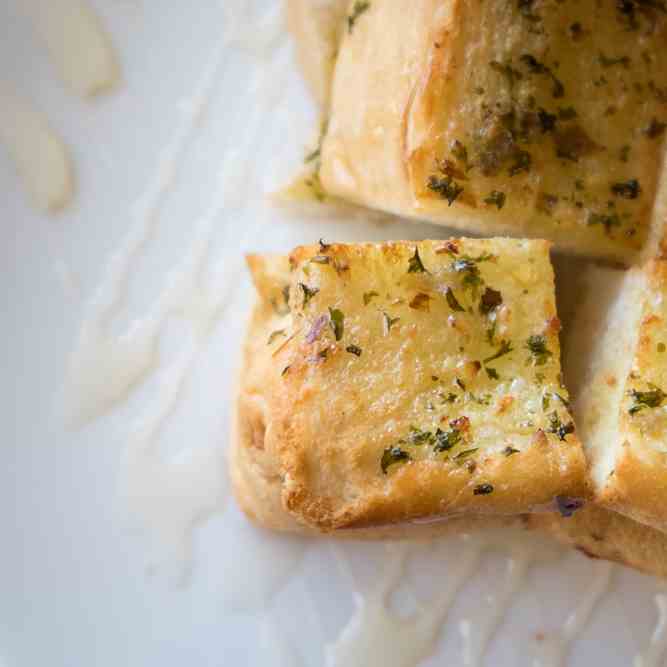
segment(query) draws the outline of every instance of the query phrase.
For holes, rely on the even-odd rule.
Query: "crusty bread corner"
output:
[[[583,255],[633,262],[646,242],[663,150],[663,127],[654,120],[663,117],[663,102],[646,92],[667,86],[667,67],[659,55],[664,49],[667,32],[667,16],[653,11],[635,17],[649,56],[646,62],[628,51],[620,66],[611,64],[608,53],[620,53],[628,35],[627,19],[615,3],[574,3],[565,22],[559,2],[548,0],[528,11],[520,3],[506,5],[475,0],[374,0],[350,30],[344,30],[334,73],[328,131],[322,147],[321,182],[327,192],[359,204],[476,233],[553,239],[560,248]]]
[[[549,513],[537,513],[525,516],[524,520],[528,528],[547,532],[563,543],[573,546],[592,558],[599,558],[616,562],[655,576],[667,577],[667,535],[661,531],[642,524],[613,511],[589,503],[569,518],[564,518],[557,514]]]
[[[350,0],[285,0],[284,4],[288,26],[294,40],[296,58],[305,80],[315,100],[322,110],[326,110],[329,104],[331,84],[340,38],[345,25],[345,17]]]

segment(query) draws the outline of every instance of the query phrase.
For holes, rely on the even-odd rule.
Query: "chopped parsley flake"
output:
[[[636,199],[641,192],[641,188],[637,179],[631,179],[624,182],[619,182],[611,184],[611,190],[614,195],[627,199]]]
[[[489,205],[495,205],[499,210],[503,208],[506,200],[506,195],[503,191],[492,190],[489,194],[484,200],[485,203]]]
[[[359,347],[355,345],[350,345],[346,347],[346,352],[347,352],[354,355],[358,357],[360,357],[362,353],[362,349]]]
[[[587,225],[590,226],[601,225],[605,230],[605,234],[610,234],[613,228],[621,226],[621,220],[617,213],[610,214],[590,213],[587,220]]]
[[[451,309],[456,312],[465,312],[464,308],[461,305],[457,299],[453,291],[450,287],[446,288],[445,296],[448,304]]]
[[[436,430],[435,439],[434,452],[438,453],[450,450],[460,442],[462,437],[461,431],[452,424],[449,425],[454,427],[450,430],[444,431],[439,428]]]
[[[557,435],[560,441],[566,441],[566,436],[575,432],[575,428],[572,421],[566,424],[562,422],[556,411],[554,411],[550,416],[550,425],[547,432]]]
[[[627,69],[631,62],[630,58],[627,55],[625,56],[615,58],[613,57],[607,57],[604,53],[600,52],[599,55],[599,62],[601,66],[606,68],[609,67],[620,65]]]
[[[303,283],[298,283],[298,284],[302,291],[304,296],[303,301],[303,308],[307,305],[311,299],[319,293],[319,288],[311,288]]]
[[[366,0],[356,0],[352,9],[352,13],[347,17],[348,27],[348,33],[352,33],[356,23],[363,13],[370,9],[371,3]]]
[[[428,189],[440,195],[440,197],[447,200],[450,207],[454,202],[465,189],[459,184],[449,175],[442,176],[431,175],[428,180],[427,185]]]
[[[539,61],[532,54],[524,54],[520,57],[520,61],[528,68],[531,73],[535,74],[548,76],[551,80],[553,85],[552,90],[552,96],[555,98],[563,98],[565,91],[563,84],[558,79],[550,68]]]
[[[493,485],[489,483],[484,483],[475,487],[473,491],[473,495],[487,495],[493,493],[494,489]]]
[[[485,367],[485,370],[489,379],[496,380],[500,380],[499,375],[496,369],[492,368]]]
[[[531,154],[524,150],[520,150],[515,153],[514,162],[509,169],[509,175],[514,176],[520,173],[530,171],[532,160]]]
[[[643,392],[635,390],[634,389],[629,392],[634,402],[628,411],[631,416],[646,408],[653,408],[660,407],[663,403],[667,396],[661,389],[654,385],[649,385],[651,389]]]
[[[459,452],[454,458],[454,460],[459,461],[465,460],[478,451],[479,448],[472,448]]]
[[[411,460],[411,456],[399,446],[392,446],[394,447],[389,447],[384,450],[381,460],[381,471],[386,475],[388,471],[389,467],[397,463],[403,463]]]
[[[532,355],[534,364],[538,366],[544,365],[552,355],[552,353],[546,346],[546,337],[542,335],[531,335],[526,342],[526,347]]]
[[[329,312],[330,316],[329,324],[334,334],[336,342],[342,339],[344,331],[344,316],[343,312],[337,309],[329,308]]]
[[[415,247],[415,251],[413,256],[409,259],[408,268],[408,273],[422,273],[427,272],[421,260],[418,249],[419,248]]]
[[[513,350],[512,346],[510,341],[506,340],[502,340],[499,348],[497,352],[493,355],[483,360],[483,363],[486,364],[512,352]]]
[[[512,456],[513,454],[520,453],[520,450],[514,448],[510,446],[508,446],[504,448],[503,453],[506,457]]]

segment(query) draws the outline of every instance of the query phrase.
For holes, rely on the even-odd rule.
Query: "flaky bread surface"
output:
[[[667,15],[646,5],[548,0],[535,5],[467,0],[375,0],[343,34],[334,73],[328,132],[322,148],[321,182],[327,191],[360,204],[487,235],[507,233],[516,236],[551,238],[561,247],[581,254],[630,261],[646,241],[663,151],[667,80],[667,62],[660,56],[667,46]]]

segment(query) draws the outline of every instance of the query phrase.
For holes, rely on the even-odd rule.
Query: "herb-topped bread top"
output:
[[[495,3],[484,0],[374,0],[343,38],[336,67],[329,129],[322,150],[321,180],[326,190],[363,203],[480,232],[549,238],[576,252],[628,260],[646,241],[662,158],[667,115],[667,6],[664,2],[600,2],[573,0],[515,0]]]
[[[548,242],[539,241],[454,239],[443,241],[301,247],[291,255],[290,324],[274,338],[271,414],[266,436],[267,447],[279,457],[285,506],[300,520],[326,529],[441,517],[461,512],[516,513],[553,502],[556,497],[585,495],[585,462],[567,407],[568,395],[560,383],[559,323],[556,312]]]

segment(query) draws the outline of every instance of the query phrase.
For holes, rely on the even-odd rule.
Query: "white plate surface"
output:
[[[169,368],[186,350],[195,349],[194,363],[181,396],[158,439],[159,456],[176,458],[206,451],[224,471],[234,375],[252,292],[239,260],[245,251],[280,251],[321,238],[340,241],[443,237],[447,231],[423,225],[315,217],[274,208],[264,196],[294,172],[311,140],[315,116],[293,66],[288,41],[277,20],[277,5],[248,1],[245,23],[229,23],[231,0],[203,0],[196,3],[99,0],[94,4],[113,40],[122,64],[123,84],[116,92],[88,102],[68,93],[17,7],[22,0],[1,0],[0,5],[0,75],[41,108],[72,150],[78,186],[73,206],[53,218],[37,213],[28,203],[8,155],[0,151],[0,184],[2,291],[1,401],[4,427],[0,473],[0,665],[11,667],[310,665],[325,665],[325,646],[337,641],[355,613],[354,591],[367,593],[377,587],[394,554],[386,545],[297,541],[260,533],[245,522],[225,488],[214,513],[193,530],[192,572],[180,584],[175,551],[119,495],[133,424],[154,407],[160,374],[154,372],[111,412],[75,432],[65,429],[58,396],[79,328],[111,256],[131,228],[133,206],[154,179],[161,152],[185,121],[183,101],[190,98],[217,49],[223,48],[206,116],[193,130],[159,213],[155,232],[131,268],[127,298],[110,326],[115,335],[154,306],[170,269],[179,264],[196,236],[199,220],[221,193],[217,177],[226,157],[231,168],[223,189],[224,204],[214,217],[205,278],[226,298],[209,336],[193,339],[191,322],[170,314],[160,334],[160,369]],[[591,582],[602,581],[606,566],[570,552],[529,568],[498,622],[482,664],[512,667],[532,664],[540,645],[561,632],[570,613],[589,597]],[[626,666],[647,647],[657,622],[655,596],[663,591],[657,581],[614,565],[609,583],[586,623],[581,622],[566,665]],[[501,548],[485,553],[475,574],[465,583],[437,634],[436,651],[423,665],[466,665],[463,639],[470,620],[474,646],[508,584],[509,550]],[[403,612],[413,607],[412,593],[426,598],[443,590],[468,550],[460,538],[442,544],[417,546],[394,602]],[[393,652],[396,635],[385,632],[370,651],[376,657]],[[163,503],[176,517],[179,502],[166,494]],[[395,621],[396,634],[408,633],[410,619]]]

